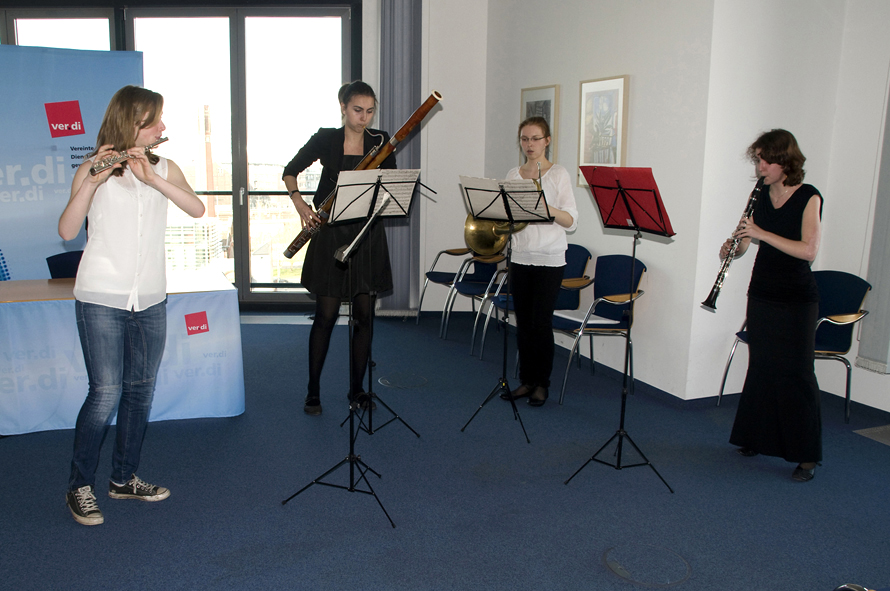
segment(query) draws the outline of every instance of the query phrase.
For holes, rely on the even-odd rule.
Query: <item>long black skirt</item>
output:
[[[349,298],[361,293],[380,293],[392,289],[392,276],[387,241],[383,225],[377,220],[346,264],[336,260],[335,253],[339,248],[350,245],[364,225],[364,221],[333,226],[325,224],[308,244],[302,274],[301,283],[311,293],[316,295]]]
[[[779,457],[791,462],[801,463],[822,461],[820,393],[814,370],[815,331],[819,304],[781,303],[749,297],[747,309],[747,326],[749,346],[749,365],[729,443],[767,455]]]

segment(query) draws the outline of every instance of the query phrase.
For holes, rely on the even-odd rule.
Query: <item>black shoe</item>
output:
[[[143,481],[135,475],[125,484],[118,484],[112,481],[109,482],[109,497],[116,499],[133,499],[152,502],[164,500],[170,496],[170,491],[166,488],[150,484]]]
[[[500,398],[504,400],[516,400],[522,398],[527,397],[531,394],[534,389],[534,385],[525,384],[521,384],[518,388],[510,392],[504,391],[500,394]]]
[[[75,490],[67,492],[66,497],[66,503],[72,515],[77,522],[84,525],[98,525],[104,523],[104,517],[97,505],[92,485],[86,485]]]
[[[354,410],[376,410],[376,404],[368,393],[363,391],[355,394],[350,394],[347,396],[351,407],[354,406]]]
[[[801,467],[799,464],[794,470],[792,474],[792,479],[796,481],[802,482],[806,482],[811,480],[814,478],[815,468],[807,469]]]
[[[758,452],[746,447],[741,447],[735,451],[740,455],[746,457],[751,457],[756,456],[760,453]]]
[[[549,395],[548,389],[542,386],[537,386],[532,393],[531,393],[527,402],[528,405],[534,407],[539,407],[544,405]]]
[[[304,413],[315,416],[322,414],[322,408],[319,396],[307,395],[304,406]]]

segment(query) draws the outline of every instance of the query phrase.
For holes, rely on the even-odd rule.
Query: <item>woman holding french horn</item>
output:
[[[522,231],[513,235],[512,242],[511,273],[512,292],[517,328],[517,341],[520,363],[520,386],[508,394],[502,394],[503,399],[528,397],[528,404],[535,407],[543,405],[547,400],[554,353],[554,337],[552,329],[552,318],[563,275],[567,245],[566,233],[576,228],[578,215],[570,176],[563,166],[549,162],[545,153],[552,140],[549,125],[543,117],[530,117],[523,121],[518,127],[518,141],[526,160],[525,164],[510,171],[505,178],[509,180],[524,178],[539,181],[554,221],[530,224]]]
[[[747,155],[756,165],[763,184],[763,195],[755,203],[752,218],[742,218],[732,237],[740,240],[736,256],[744,253],[752,240],[758,240],[759,246],[748,291],[747,318],[749,365],[730,440],[746,458],[760,454],[780,457],[798,464],[791,475],[794,480],[804,482],[813,479],[816,465],[822,459],[820,396],[814,369],[814,350],[819,294],[810,266],[820,248],[822,196],[814,186],[803,183],[805,159],[792,133],[781,129],[774,129],[761,135],[747,150]],[[721,247],[721,257],[725,258],[732,242],[731,238]]]

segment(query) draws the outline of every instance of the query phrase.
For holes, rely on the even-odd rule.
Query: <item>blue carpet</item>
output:
[[[87,528],[73,522],[63,502],[73,437],[72,431],[45,432],[0,439],[1,589],[379,589],[601,590],[666,587],[688,590],[830,590],[845,582],[876,589],[889,586],[890,447],[852,432],[889,423],[888,414],[854,404],[851,423],[844,425],[842,399],[823,395],[824,461],[810,484],[791,481],[792,465],[775,458],[738,456],[727,442],[738,397],[682,402],[640,382],[627,404],[626,431],[676,493],[672,494],[649,466],[620,470],[592,461],[568,485],[562,484],[618,429],[621,383],[619,373],[599,366],[596,375],[574,368],[563,407],[552,399],[540,409],[517,405],[531,442],[527,443],[508,403],[494,398],[461,433],[461,429],[497,383],[501,370],[500,338],[490,338],[485,362],[468,356],[470,314],[457,314],[446,342],[437,338],[438,317],[423,315],[419,326],[399,318],[378,318],[375,327],[375,377],[402,387],[376,386],[376,392],[421,438],[397,420],[371,435],[359,433],[355,451],[382,477],[366,474],[395,528],[372,496],[314,484],[284,506],[281,502],[343,459],[349,450],[346,416],[346,327],[336,328],[323,380],[321,417],[303,414],[308,325],[243,325],[246,412],[240,417],[151,423],[139,475],[173,490],[170,499],[161,503],[113,501],[103,494],[110,467],[110,433],[97,476],[105,525]],[[640,461],[635,449],[624,441],[622,466]],[[324,479],[348,486],[348,466]],[[614,462],[614,445],[597,457]],[[557,357],[554,375],[560,376],[566,357]],[[389,415],[380,408],[373,418],[377,425]]]

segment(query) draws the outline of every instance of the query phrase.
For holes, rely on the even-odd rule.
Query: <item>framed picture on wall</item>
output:
[[[628,75],[606,78],[580,82],[579,165],[624,166],[626,158],[627,109],[628,102]],[[588,186],[579,169],[578,174],[578,186]]]
[[[559,91],[559,85],[526,88],[521,90],[521,110],[519,122],[523,121],[529,117],[536,116],[543,117],[548,123],[551,133],[551,142],[547,149],[546,158],[552,162],[556,162],[557,146]],[[520,165],[525,162],[525,157],[520,153]]]

